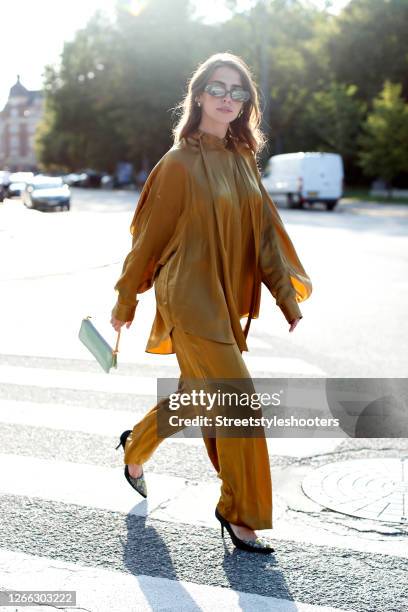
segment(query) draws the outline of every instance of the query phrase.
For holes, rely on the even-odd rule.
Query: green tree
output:
[[[36,139],[37,152],[42,165],[47,168],[57,166],[65,170],[72,170],[88,167],[99,169],[113,170],[117,159],[126,154],[123,143],[120,139],[116,117],[117,103],[114,92],[117,81],[116,65],[110,51],[115,48],[116,34],[112,26],[100,13],[96,13],[84,29],[78,31],[74,40],[64,45],[60,70],[50,65],[46,67],[44,88],[46,93],[44,118],[39,127]]]
[[[112,23],[98,12],[82,30],[78,31],[73,41],[65,44],[60,69],[48,67],[45,75],[46,112],[37,137],[37,150],[44,166],[58,165],[62,168],[73,169],[88,167],[112,172],[118,160],[131,161],[137,169],[147,157],[151,167],[171,144],[171,110],[181,98],[188,75],[201,57],[193,53],[186,53],[186,49],[192,49],[195,38],[205,41],[203,33],[209,27],[190,23],[189,0],[173,0],[170,6],[166,0],[149,0],[140,5],[140,10],[136,12],[131,2],[118,1],[116,20]],[[204,49],[197,45],[205,57]]]
[[[379,176],[388,182],[389,188],[392,181],[398,173],[408,171],[408,104],[401,98],[401,83],[394,84],[387,80],[380,95],[373,102],[373,110],[367,117],[362,127],[362,133],[358,139],[361,149],[358,156],[358,162],[367,176]]]
[[[351,172],[361,174],[356,146],[362,120],[387,79],[402,86],[402,97],[408,97],[408,39],[403,32],[407,17],[408,0],[354,0],[336,17],[304,0],[253,0],[246,10],[238,10],[242,4],[236,0],[222,0],[232,11],[229,19],[209,25],[193,16],[194,0],[145,0],[135,3],[130,0],[117,0],[117,15],[111,20],[98,13],[64,47],[59,67],[47,67],[45,75],[46,111],[37,135],[37,150],[45,168],[73,170],[89,167],[112,172],[118,160],[131,161],[137,169],[146,158],[151,168],[172,143],[171,129],[176,120],[173,110],[184,95],[187,81],[199,63],[215,52],[230,51],[242,57],[250,67],[261,92],[262,127],[271,141],[262,154],[261,165],[271,153],[301,150],[334,150],[341,153]]]
[[[270,154],[298,149],[297,138],[293,137],[295,127],[300,125],[305,106],[316,88],[323,88],[330,76],[330,68],[326,51],[324,46],[332,28],[331,23],[326,14],[298,0],[259,0],[248,11],[235,15],[223,25],[220,35],[228,48],[242,56],[252,68],[261,92],[260,102],[263,114],[262,128],[270,140],[269,146],[265,148],[261,162],[262,166]]]
[[[356,140],[360,130],[360,126],[365,110],[364,104],[356,98],[357,87],[353,85],[347,86],[333,81],[326,90],[315,92],[307,103],[303,116],[303,121],[310,140],[315,143],[314,148],[319,151],[336,152],[342,155],[345,163],[350,162],[356,153],[357,149]]]
[[[408,0],[351,0],[335,21],[336,34],[328,42],[328,53],[337,80],[344,83],[357,85],[360,97],[368,103],[380,92],[386,79],[401,83],[404,97],[408,99],[408,37],[406,33],[408,21]]]

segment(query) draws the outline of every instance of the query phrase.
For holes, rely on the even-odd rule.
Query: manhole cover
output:
[[[301,486],[305,494],[311,499],[328,508],[344,514],[385,522],[408,524],[408,457],[401,459],[375,459],[355,460],[332,463],[316,469],[304,478]]]

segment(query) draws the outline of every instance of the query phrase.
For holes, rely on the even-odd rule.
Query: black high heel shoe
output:
[[[144,477],[143,470],[141,476],[135,478],[130,475],[128,469],[128,465],[125,465],[124,472],[125,478],[134,489],[141,495],[145,498],[147,497],[147,488],[146,483]],[[125,447],[126,440],[131,430],[126,430],[121,434],[119,444],[114,448],[118,449],[122,445],[124,451]]]
[[[235,533],[234,533],[230,524],[224,517],[222,517],[216,507],[215,512],[216,518],[220,521],[221,525],[221,534],[224,538],[224,527],[226,528],[230,536],[233,543],[237,548],[250,552],[256,552],[266,554],[270,553],[275,552],[275,549],[270,546],[266,541],[258,537],[256,540],[246,540],[238,538]],[[267,545],[262,545],[265,543]]]

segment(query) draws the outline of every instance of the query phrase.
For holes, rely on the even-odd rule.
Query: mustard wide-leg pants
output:
[[[268,451],[265,437],[203,437],[208,455],[221,481],[221,493],[217,508],[221,515],[230,522],[237,525],[244,525],[253,529],[272,529],[272,487]],[[181,373],[178,390],[183,390],[183,379],[192,378],[200,379],[221,378],[250,379],[250,375],[237,344],[222,343],[190,334],[178,327],[174,327],[171,333]],[[161,411],[168,411],[168,398],[163,398],[134,427],[126,442],[124,458],[124,464],[142,464],[147,461],[164,438],[157,435],[157,419]],[[187,407],[185,413],[191,416],[191,409]]]

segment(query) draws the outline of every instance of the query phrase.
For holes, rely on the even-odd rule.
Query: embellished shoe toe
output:
[[[141,476],[134,478],[129,473],[128,466],[126,463],[124,470],[124,474],[126,479],[132,487],[134,489],[141,495],[145,498],[147,497],[147,488],[145,480],[143,470]],[[128,436],[131,432],[131,430],[126,430],[121,434],[119,443],[116,447],[117,450],[121,445],[123,448],[125,450],[126,441]]]
[[[215,515],[221,525],[221,536],[224,537],[224,526],[227,530],[233,543],[238,548],[250,552],[255,552],[265,554],[269,554],[275,552],[275,550],[265,538],[258,537],[254,540],[240,539],[234,532],[230,524],[219,512],[217,508],[215,510]]]
[[[257,537],[255,540],[244,539],[243,541],[249,545],[255,548],[270,549],[274,550],[270,544],[266,539]]]

